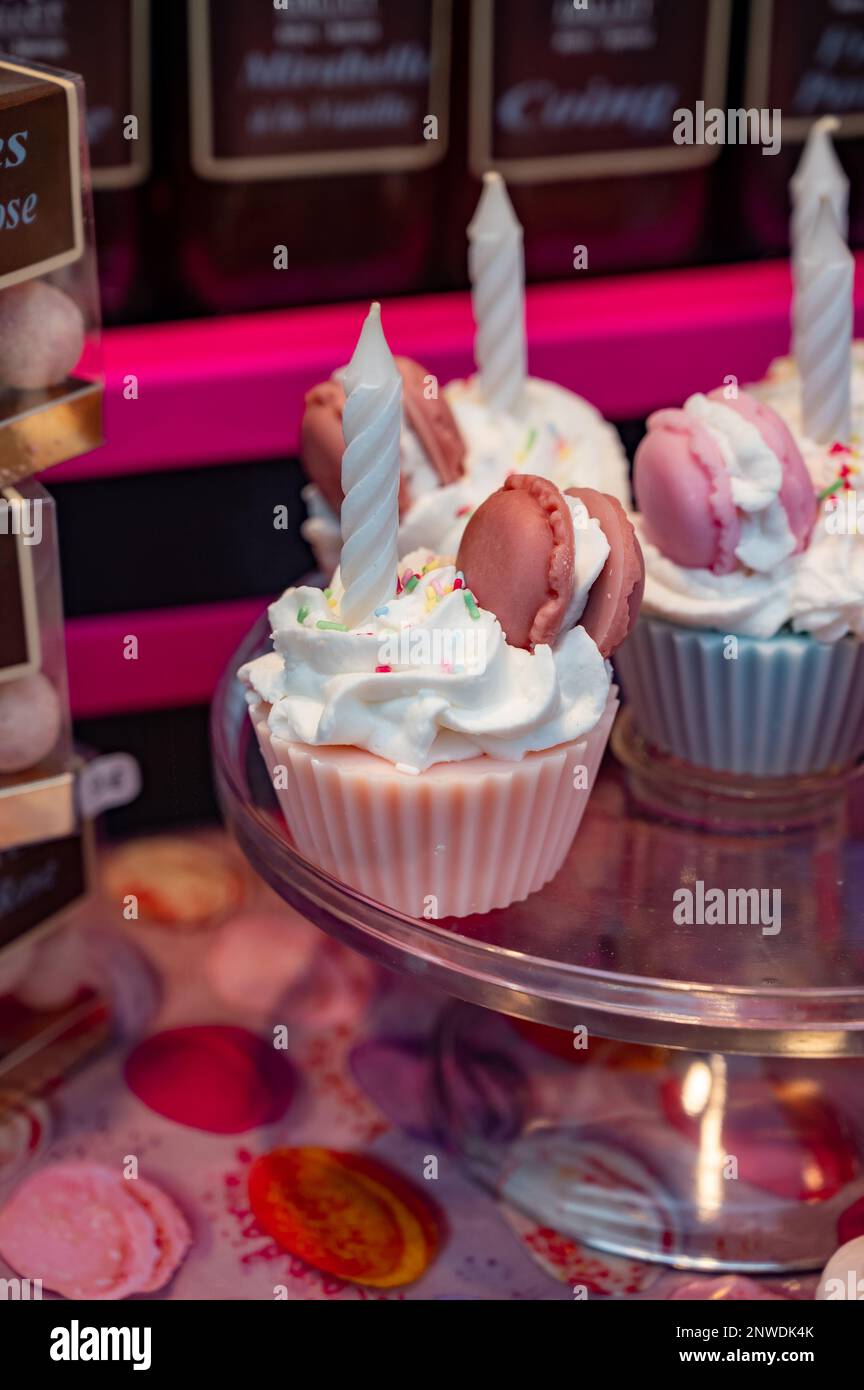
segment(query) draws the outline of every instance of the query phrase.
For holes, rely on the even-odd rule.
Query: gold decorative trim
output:
[[[84,382],[69,378],[66,382],[45,391],[15,393],[9,406],[0,405],[0,488],[96,448],[103,443],[103,385],[99,382]]]
[[[132,10],[130,67],[132,114],[137,114],[139,119],[139,140],[131,143],[135,150],[132,159],[126,164],[98,167],[91,166],[92,185],[95,190],[113,190],[131,188],[144,182],[149,175],[151,167],[150,50],[150,0],[131,0]]]
[[[29,658],[26,662],[0,670],[0,683],[27,675],[39,670],[41,665],[41,644],[34,574],[31,550],[20,531],[15,536],[18,561],[18,571],[23,612],[26,644]],[[0,489],[0,497],[10,508],[22,504],[24,500],[13,487]],[[2,848],[2,832],[0,832],[0,848]],[[0,785],[0,797],[4,790]]]
[[[190,160],[196,176],[209,181],[260,181],[350,173],[419,171],[433,166],[445,159],[449,144],[449,92],[452,42],[452,0],[433,0],[430,45],[432,64],[429,93],[430,114],[438,115],[439,133],[435,141],[419,141],[417,146],[311,152],[291,155],[220,157],[213,154],[213,121],[209,0],[187,0],[189,37]]]
[[[661,146],[531,158],[496,159],[494,152],[494,0],[472,0],[471,31],[471,90],[469,124],[469,163],[472,173],[477,177],[494,168],[513,184],[597,177],[623,176],[667,170],[680,171],[709,164],[719,156],[718,146],[685,146],[671,144]],[[709,0],[710,6],[704,52],[703,83],[706,108],[720,104],[725,98],[731,19],[731,0]]]
[[[50,776],[40,776],[0,785],[0,853],[33,844],[64,838],[73,834],[78,826],[75,799],[75,779],[71,770]]]
[[[73,246],[66,251],[40,262],[34,263],[0,277],[0,288],[4,288],[52,271],[74,262],[81,257],[84,247],[83,221],[81,199],[81,171],[79,149],[79,106],[76,85],[66,78],[4,59],[0,61],[0,71],[17,72],[38,82],[58,85],[64,90],[66,98],[70,168],[70,195],[72,203],[73,237]]]
[[[751,0],[752,6],[749,24],[747,65],[745,83],[745,100],[748,107],[766,108],[770,99],[770,64],[776,0]],[[784,112],[782,120],[782,134],[795,143],[804,142],[814,121],[820,117],[818,113],[810,117],[787,116]],[[852,138],[864,134],[864,112],[858,114],[840,116],[840,128],[832,134],[834,140]]]

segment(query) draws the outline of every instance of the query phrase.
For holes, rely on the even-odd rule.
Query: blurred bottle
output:
[[[448,241],[452,278],[464,280],[465,228],[479,192],[478,180],[489,167],[503,172],[525,233],[527,272],[531,279],[562,278],[573,274],[576,246],[587,248],[587,270],[619,270],[694,262],[706,253],[706,213],[710,168],[718,147],[675,144],[673,114],[678,107],[693,110],[697,101],[719,105],[725,93],[731,0],[684,4],[679,0],[593,0],[583,5],[566,0],[470,0],[456,44],[457,62],[468,53],[457,75],[457,102],[465,102],[468,132],[460,153],[473,178],[462,178],[458,206],[454,204]]]
[[[189,0],[185,33],[178,35],[188,62],[188,99],[184,81],[176,84],[180,100],[170,140],[178,155],[173,179],[182,281],[194,307],[226,311],[434,288],[438,285],[445,155],[448,142],[452,0],[284,0],[279,4],[239,4],[234,0]]]
[[[83,75],[87,101],[87,127],[90,149],[103,314],[106,320],[117,320],[146,310],[146,296],[142,283],[143,189],[149,173],[150,145],[149,116],[149,0],[6,0],[0,0],[0,49],[26,60],[35,60]]]
[[[725,235],[736,253],[743,256],[786,254],[789,244],[789,181],[796,168],[810,124],[817,116],[828,113],[841,117],[841,127],[834,139],[839,158],[851,180],[850,201],[850,243],[864,246],[864,0],[751,0],[747,7],[741,0],[740,8],[746,29],[746,60],[740,85],[731,91],[737,106],[782,110],[782,149],[775,157],[763,156],[759,148],[751,145],[729,150],[724,160],[723,179],[727,220]]]

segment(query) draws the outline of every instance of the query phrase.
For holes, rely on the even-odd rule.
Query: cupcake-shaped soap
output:
[[[546,478],[515,475],[481,505],[468,522],[456,560],[416,551],[397,562],[401,378],[384,340],[375,306],[345,379],[341,565],[328,589],[291,588],[269,609],[275,650],[242,669],[251,717],[289,828],[300,852],[349,886],[407,915],[432,918],[486,911],[526,897],[556,874],[578,829],[618,706],[607,658],[634,621],[644,579],[638,543],[620,504],[587,488],[564,493]]]
[[[587,401],[560,386],[528,375],[525,327],[523,238],[502,179],[494,174],[487,177],[477,213],[469,229],[469,255],[476,334],[477,374],[466,380],[456,380],[438,389],[437,379],[416,363],[399,359],[405,385],[405,415],[401,438],[400,550],[427,547],[440,554],[454,554],[470,517],[481,503],[513,473],[543,476],[563,490],[571,486],[592,487],[630,505],[627,461],[617,433]],[[301,444],[302,461],[309,483],[304,495],[311,514],[303,529],[325,574],[338,562],[342,408],[345,402],[340,372],[330,381],[314,388],[308,395]]]
[[[864,752],[864,537],[837,534],[831,492],[818,496],[796,440],[780,417],[761,401],[723,389],[690,398],[683,408],[653,414],[634,462],[634,485],[647,572],[643,613],[632,636],[618,654],[616,666],[635,719],[649,743],[700,767],[759,777],[782,777],[847,768]]]

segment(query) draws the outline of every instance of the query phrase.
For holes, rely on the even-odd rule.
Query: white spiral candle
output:
[[[340,567],[343,592],[340,605],[342,623],[354,629],[395,594],[398,562],[398,498],[400,475],[400,440],[402,421],[402,380],[382,330],[380,304],[374,303],[365,322],[354,355],[342,378],[346,394],[343,422],[345,444],[341,472],[343,499],[341,514],[342,549]]]
[[[803,428],[806,435],[820,445],[836,441],[848,443],[851,423],[851,349],[853,326],[854,261],[838,226],[828,197],[822,199],[815,219],[802,247],[796,288],[794,325],[797,359],[801,380]]]
[[[836,117],[828,115],[818,119],[812,124],[800,159],[790,183],[792,210],[790,226],[790,244],[794,271],[800,258],[807,236],[813,225],[822,197],[828,197],[842,237],[846,240],[848,232],[849,181],[836,154],[831,136],[840,128],[840,122]]]
[[[524,386],[527,367],[525,324],[523,230],[516,217],[503,180],[498,173],[486,173],[479,206],[469,227],[469,270],[472,288],[472,302],[476,327],[475,356],[483,397],[492,410],[509,411],[515,407]]]

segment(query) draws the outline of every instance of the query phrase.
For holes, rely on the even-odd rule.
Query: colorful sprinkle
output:
[[[322,620],[318,620],[315,625],[319,629],[346,632],[349,630],[346,625],[337,622]]]
[[[309,608],[304,605],[298,609],[296,617],[298,623],[303,624],[305,621],[309,614]]]
[[[386,605],[383,606],[379,607],[374,610],[374,616],[380,617],[389,614],[389,607]]]
[[[463,593],[463,597],[470,616],[475,621],[480,618],[480,612],[475,599],[470,590],[464,588]]]
[[[458,572],[452,586],[454,590],[459,590],[464,588],[464,577],[462,573]]]
[[[460,518],[469,514],[473,509],[469,503],[457,509],[455,513],[456,518]]]
[[[325,588],[323,591],[324,597],[329,601],[332,596],[332,588]]]
[[[404,588],[407,593],[412,593],[417,586],[419,582],[420,577],[413,573],[410,578],[404,583]]]
[[[821,503],[841,490],[852,491],[852,485],[849,481],[850,477],[856,475],[860,470],[848,462],[841,465],[836,479],[827,487],[817,494],[817,501]],[[829,450],[830,455],[839,455],[850,456],[854,453],[844,445],[836,442]]]
[[[440,580],[438,579],[433,579],[430,586],[431,590],[441,599],[444,595],[444,590]]]
[[[388,665],[380,665],[375,667],[375,673],[392,673],[392,667]]]

